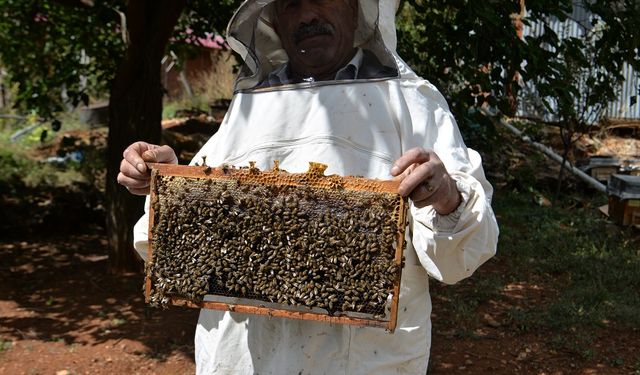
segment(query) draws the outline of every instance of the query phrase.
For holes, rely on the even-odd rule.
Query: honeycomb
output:
[[[325,165],[312,162],[308,173],[288,173],[279,169],[276,163],[272,171],[259,171],[252,162],[249,168],[213,168],[205,166],[152,165],[149,261],[146,268],[147,279],[146,292],[147,302],[154,306],[176,304],[232,310],[244,305],[257,307],[256,313],[271,313],[278,310],[310,313],[303,316],[324,315],[323,320],[363,325],[363,319],[389,322],[395,319],[402,263],[407,201],[397,194],[397,183],[353,177],[324,176]],[[223,304],[208,303],[212,299]]]

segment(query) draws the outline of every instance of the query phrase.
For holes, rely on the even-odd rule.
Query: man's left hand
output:
[[[416,207],[420,208],[431,204],[438,214],[445,215],[454,211],[461,204],[462,199],[455,182],[436,153],[432,150],[420,148],[414,148],[409,150],[396,160],[391,170],[391,175],[401,180],[398,190],[399,195],[408,196]]]

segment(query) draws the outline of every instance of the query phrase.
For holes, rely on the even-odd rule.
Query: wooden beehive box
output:
[[[592,177],[599,181],[603,182],[607,182],[611,175],[618,173],[621,166],[621,164],[619,160],[613,157],[599,156],[601,157],[592,157],[588,159],[587,164],[581,168]]]
[[[640,226],[640,176],[636,176],[613,174],[610,179],[607,188],[609,199],[609,205],[608,209],[609,215],[614,222],[620,225],[629,226],[631,225]]]
[[[149,247],[145,289],[146,301],[153,305],[177,305],[354,325],[380,327],[391,331],[395,329],[399,296],[406,221],[407,200],[397,194],[398,182],[372,180],[356,177],[324,176],[324,166],[312,162],[309,172],[296,174],[280,171],[275,165],[274,170],[262,172],[254,168],[212,168],[204,166],[152,165]]]

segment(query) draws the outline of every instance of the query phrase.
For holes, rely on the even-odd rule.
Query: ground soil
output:
[[[142,276],[137,274],[115,275],[107,273],[106,240],[103,230],[97,228],[81,233],[58,235],[48,234],[44,236],[4,241],[0,244],[0,317],[0,346],[5,349],[0,352],[0,374],[183,374],[194,373],[192,339],[198,311],[177,308],[168,310],[151,309],[145,306],[142,293]]]

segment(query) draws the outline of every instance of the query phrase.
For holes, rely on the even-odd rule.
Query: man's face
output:
[[[357,0],[277,0],[275,4],[276,13],[275,28],[289,57],[292,70],[294,74],[305,77],[310,75],[320,79],[324,75],[334,74],[347,63],[353,55],[354,48],[353,43],[355,30],[357,26]]]

